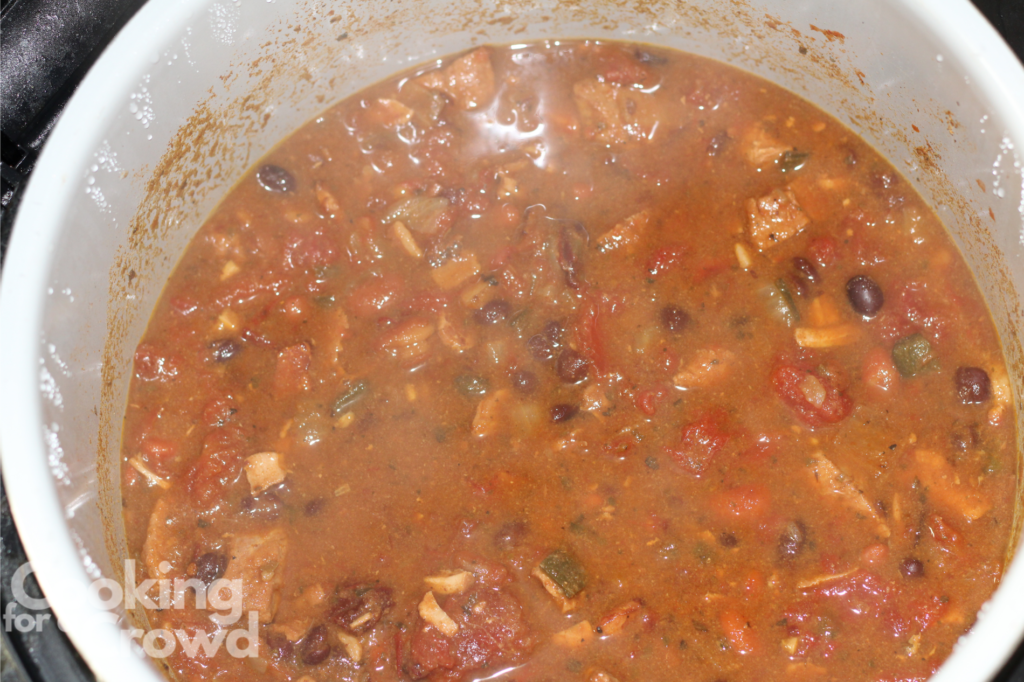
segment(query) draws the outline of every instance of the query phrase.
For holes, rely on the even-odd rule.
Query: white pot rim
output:
[[[0,446],[2,469],[13,516],[38,580],[74,646],[102,680],[161,680],[150,662],[124,652],[120,627],[111,622],[97,624],[95,614],[102,611],[98,597],[89,593],[91,581],[62,512],[43,439],[41,399],[39,395],[42,341],[39,337],[54,244],[64,228],[71,193],[112,115],[111,106],[135,85],[144,65],[150,62],[155,46],[165,46],[186,22],[203,12],[209,0],[177,0],[147,2],[109,45],[83,81],[48,140],[23,197],[0,282],[0,403]],[[998,101],[1020,150],[1024,153],[1024,70],[1003,40],[967,0],[907,0],[907,8],[945,44],[953,46],[975,81],[993,103]],[[1024,630],[1024,558],[1018,556],[974,632],[934,679],[946,682],[992,675],[1006,661]]]

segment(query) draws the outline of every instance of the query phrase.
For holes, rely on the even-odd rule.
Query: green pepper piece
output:
[[[561,590],[568,599],[573,598],[586,587],[586,574],[578,561],[563,550],[556,550],[547,556],[540,564],[541,571],[549,577]]]
[[[810,152],[802,152],[794,150],[787,150],[782,155],[778,162],[779,169],[785,173],[794,172],[803,168],[810,156]]]
[[[899,340],[894,346],[892,352],[892,360],[903,377],[913,377],[923,371],[934,358],[929,341],[919,332]]]
[[[456,386],[460,393],[467,396],[478,396],[486,394],[489,389],[489,383],[486,378],[474,375],[459,375],[455,379]]]
[[[331,413],[332,417],[337,417],[344,413],[350,407],[365,396],[369,388],[368,382],[360,381],[347,383],[345,388],[335,402],[332,408]]]
[[[784,279],[780,278],[775,281],[774,285],[775,291],[773,292],[777,298],[777,306],[780,314],[786,325],[791,327],[800,321],[800,314],[789,288]]]

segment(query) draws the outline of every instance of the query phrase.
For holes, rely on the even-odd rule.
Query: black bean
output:
[[[537,376],[534,373],[527,370],[520,370],[513,373],[511,379],[515,389],[524,394],[530,394],[536,389],[538,382]]]
[[[562,351],[557,360],[556,365],[556,373],[563,382],[573,384],[579,383],[586,379],[589,372],[590,362],[578,352],[570,348],[567,348]]]
[[[806,531],[804,526],[801,522],[797,521],[788,523],[784,530],[780,535],[778,545],[778,552],[781,558],[785,560],[792,559],[801,554],[806,543]]]
[[[218,552],[207,552],[196,559],[195,564],[195,577],[209,587],[216,580],[222,577],[226,569],[228,561],[226,556]]]
[[[310,517],[318,515],[322,511],[326,504],[326,500],[323,498],[316,498],[311,500],[305,505],[304,512],[305,516]]]
[[[662,324],[667,330],[676,333],[683,331],[690,323],[690,316],[680,307],[673,305],[669,305],[662,308],[660,315]]]
[[[563,403],[554,405],[550,410],[550,417],[552,422],[558,423],[570,420],[579,413],[579,406],[572,404]]]
[[[795,257],[793,260],[793,264],[796,270],[806,278],[811,284],[820,284],[821,280],[816,268],[808,259],[801,257]]]
[[[868,277],[863,275],[858,275],[849,280],[846,287],[848,298],[852,307],[857,313],[866,317],[874,317],[884,305],[884,295],[878,284]]]
[[[797,274],[787,278],[790,289],[793,292],[799,297],[803,298],[808,296],[810,292],[809,286],[803,277]]]
[[[973,424],[971,426],[958,428],[951,433],[951,442],[955,450],[959,452],[966,452],[975,448],[980,444],[980,434],[977,425]]]
[[[487,303],[475,312],[474,316],[476,321],[480,324],[495,324],[504,320],[512,313],[511,305],[506,301],[502,299],[495,299]]]
[[[547,322],[542,330],[541,334],[550,341],[555,348],[560,347],[561,343],[562,327],[557,321],[552,320]]]
[[[718,541],[723,547],[730,548],[737,547],[738,541],[734,534],[724,531],[719,535]]]
[[[532,356],[539,360],[547,360],[553,358],[556,351],[561,345],[562,327],[557,321],[548,321],[540,333],[533,335],[527,342],[527,347]]]
[[[301,658],[303,664],[313,666],[321,663],[330,656],[331,648],[328,639],[329,634],[325,625],[317,625],[310,630],[302,641],[299,647],[299,651]]]
[[[264,492],[257,496],[248,495],[241,500],[241,507],[244,514],[252,518],[262,521],[273,521],[279,518],[284,505],[278,496],[273,492]]]
[[[392,594],[389,588],[360,585],[354,585],[342,591],[328,613],[328,618],[334,623],[357,635],[367,632],[374,627],[393,604]]]
[[[211,343],[210,346],[212,352],[213,358],[216,362],[224,362],[236,356],[241,349],[241,344],[237,341],[233,339],[225,339]]]
[[[292,655],[294,648],[294,644],[282,633],[271,632],[266,635],[265,642],[272,655],[279,659],[288,658]]]
[[[541,334],[537,334],[529,338],[526,345],[528,350],[533,357],[539,360],[550,360],[554,355],[554,346],[548,338]]]
[[[958,396],[962,404],[976,404],[986,402],[991,397],[991,383],[988,375],[983,369],[975,367],[959,367],[955,374],[955,383]]]
[[[518,520],[505,522],[494,535],[494,543],[497,549],[505,551],[511,550],[517,548],[523,543],[528,532],[528,526],[524,521]]]
[[[915,558],[909,558],[900,563],[900,571],[905,578],[916,578],[923,577],[924,573],[924,567],[921,561]]]
[[[282,193],[295,191],[296,183],[293,175],[288,171],[281,167],[271,164],[265,164],[258,169],[256,175],[257,180],[262,187],[269,191]]]

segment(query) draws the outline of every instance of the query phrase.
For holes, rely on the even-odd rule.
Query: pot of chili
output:
[[[122,589],[138,579],[122,514],[122,424],[132,375],[175,376],[180,370],[166,356],[136,352],[146,324],[183,249],[232,185],[254,180],[267,192],[290,193],[295,176],[274,164],[246,171],[284,136],[332,103],[408,67],[485,44],[578,49],[577,40],[627,40],[654,46],[649,52],[633,50],[628,68],[644,68],[668,47],[729,63],[789,89],[849,125],[906,175],[879,175],[883,194],[895,182],[911,184],[938,213],[971,268],[1002,342],[1006,374],[994,379],[983,368],[964,365],[954,375],[962,404],[1001,402],[1016,438],[1005,466],[1020,468],[1021,422],[1014,406],[1022,392],[1021,300],[1024,295],[1023,189],[1019,149],[1024,148],[1024,73],[1008,49],[966,1],[931,4],[872,2],[794,7],[787,3],[540,3],[245,3],[197,1],[148,3],[111,45],[82,85],[46,146],[19,213],[0,298],[3,470],[12,508],[37,576],[69,636],[100,679],[160,680],[159,652],[149,643],[150,659],[124,643],[126,631],[150,617]],[[987,549],[1001,583],[980,613],[954,613],[938,595],[919,595],[888,624],[906,635],[939,618],[958,618],[969,631],[934,680],[986,680],[1015,647],[1024,631],[1024,562],[1015,555],[1022,497],[1018,480],[999,517],[1006,546]],[[802,230],[796,175],[807,161],[799,143],[770,151],[782,135],[764,131],[742,144],[769,153],[772,171],[795,178],[776,192],[750,198],[748,231],[729,264],[689,263],[698,278],[714,277],[716,267],[751,270],[760,253]],[[797,427],[812,434],[850,413],[837,376],[826,367],[776,360],[767,384],[749,391],[772,393]],[[804,309],[799,287],[812,287],[836,246],[823,242],[786,277],[767,283],[764,296],[783,322],[794,325],[800,347],[853,342],[826,301]],[[553,260],[576,293],[587,278],[576,267],[583,249],[624,250],[654,217],[638,211],[599,235],[542,207],[509,218],[530,234],[553,234]],[[321,648],[356,659],[364,624],[374,625],[393,598],[372,583],[334,587],[332,621],[295,637],[303,663],[316,666]],[[545,324],[527,338],[529,353],[547,362],[566,386],[580,386],[605,369],[593,351],[597,316],[612,303],[591,300],[571,330]],[[678,424],[678,435],[644,465],[700,479],[727,441],[728,410],[707,409]],[[472,627],[464,581],[502,580],[471,562],[427,579],[431,588],[412,616],[445,636]],[[642,102],[620,93],[614,65],[576,95],[590,104],[589,133],[610,149],[644,125]],[[943,307],[912,287],[895,294],[864,273],[849,277],[842,304],[867,321],[899,303],[928,331],[942,324]],[[872,503],[823,448],[805,451],[807,472],[885,539],[901,511]],[[527,572],[569,614],[602,570],[553,545]],[[651,417],[674,391],[691,390],[737,359],[729,350],[701,348],[686,362],[673,357],[673,385],[636,387],[634,408]],[[709,591],[707,612],[680,613],[690,630],[674,644],[721,631],[721,647],[743,657],[756,648],[740,607]],[[802,587],[809,599],[839,597],[851,611],[880,609],[889,592],[868,573],[834,565]],[[779,627],[781,644],[796,660],[789,674],[811,678],[820,673],[796,652],[809,641],[827,649],[834,623],[795,604]],[[908,329],[877,362],[876,380],[915,376],[939,366],[927,335]],[[435,194],[430,202],[389,201],[387,222],[407,252],[444,217],[437,204],[459,199]],[[482,72],[416,71],[424,90],[458,106]],[[597,636],[656,620],[656,604],[627,600],[601,616]],[[394,330],[382,349],[415,366],[416,337],[440,331],[432,318]],[[941,490],[955,470],[939,455],[911,447],[920,470],[912,489]],[[798,519],[781,519],[777,544],[783,562],[816,539]],[[720,492],[721,513],[739,515],[765,504],[755,487],[734,486]],[[245,466],[250,481],[280,485],[278,452],[260,452]],[[699,126],[727,97],[707,83],[686,93]],[[972,558],[950,523],[928,516],[914,526]],[[651,283],[682,259],[686,247],[666,244],[645,263]],[[694,322],[695,310],[665,305],[659,313],[662,334],[679,334]],[[737,547],[736,534],[726,533],[690,547],[698,564]],[[356,380],[345,385],[329,415],[340,423],[370,388]],[[519,312],[495,297],[477,308],[480,327],[508,321]],[[215,554],[191,561],[191,577],[230,574],[230,557]],[[454,384],[467,398],[504,396],[476,376],[457,375]],[[556,425],[582,418],[578,402],[553,404],[547,417]],[[904,579],[912,581],[930,569],[910,555],[897,566]],[[570,655],[567,675],[612,678]],[[566,646],[595,635],[594,626],[557,633]],[[158,488],[166,481],[141,459],[131,468]],[[992,518],[983,506],[958,499],[969,521]],[[638,445],[633,431],[609,442],[615,455]],[[247,514],[274,514],[261,506],[262,485],[255,482]],[[595,518],[615,515],[615,500],[597,494]],[[757,442],[748,456],[772,459],[772,442]],[[520,530],[511,519],[497,541],[513,544]],[[498,191],[515,192],[514,169],[505,169]],[[737,140],[708,134],[708,154]],[[569,532],[586,535],[593,521],[581,515]],[[928,658],[909,637],[903,658]],[[430,673],[421,655],[402,674]],[[367,289],[368,311],[390,293]],[[437,285],[460,278],[462,265],[445,271]],[[506,614],[516,606],[492,594],[493,607]],[[514,375],[514,386],[527,391],[536,377]],[[293,367],[305,362],[301,347],[286,356]],[[228,360],[237,348],[223,343],[213,351]],[[288,425],[315,439],[315,424]],[[458,677],[457,668],[439,666],[434,676]],[[903,432],[893,437],[895,449],[914,442]],[[662,542],[657,550],[670,559],[678,548]],[[485,437],[486,413],[472,424]],[[485,277],[474,300],[493,286]],[[873,244],[857,244],[870,261]],[[795,324],[802,308],[812,323]],[[467,616],[449,617],[459,603]],[[495,482],[477,482],[484,495]],[[299,248],[294,258],[317,258]]]

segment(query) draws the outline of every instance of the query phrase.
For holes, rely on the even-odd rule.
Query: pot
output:
[[[592,0],[588,2],[448,0],[245,2],[238,0],[155,0],[144,6],[101,57],[72,100],[42,154],[21,205],[0,292],[0,429],[3,471],[13,513],[37,577],[62,625],[100,680],[161,680],[158,666],[124,641],[135,616],[118,596],[126,578],[124,529],[120,516],[120,430],[135,346],[177,257],[223,193],[284,135],[335,101],[400,69],[484,42],[519,42],[527,39],[589,37],[642,41],[690,51],[747,69],[795,91],[848,124],[889,158],[936,209],[972,267],[1001,333],[1017,405],[1024,394],[1024,68],[967,0],[864,0],[854,3],[789,3],[782,0]],[[1024,553],[1010,554],[1001,586],[935,681],[989,680],[1017,645],[1024,629]],[[1017,526],[1021,523],[1024,496],[1018,495]],[[1017,413],[1018,452],[1024,429]]]

